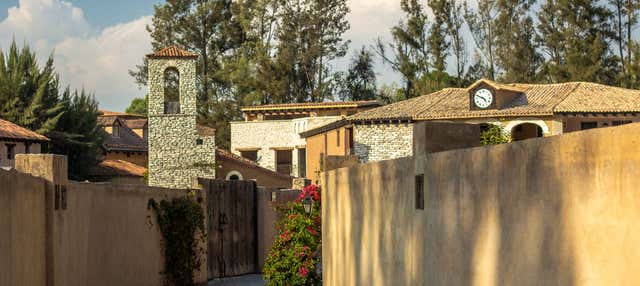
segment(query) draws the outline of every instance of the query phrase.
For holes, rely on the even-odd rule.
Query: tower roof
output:
[[[198,56],[197,54],[184,50],[176,46],[170,46],[155,52],[147,55],[147,58],[197,58]]]

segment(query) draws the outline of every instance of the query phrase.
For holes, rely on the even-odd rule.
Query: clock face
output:
[[[493,94],[487,89],[480,89],[475,92],[475,93],[473,97],[474,103],[478,108],[480,108],[484,109],[490,107],[493,101]]]

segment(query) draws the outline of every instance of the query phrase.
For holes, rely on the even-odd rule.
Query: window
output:
[[[147,141],[148,139],[148,130],[149,129],[145,128],[143,130],[143,140]]]
[[[581,130],[586,130],[596,128],[598,127],[597,122],[581,122]]]
[[[337,138],[336,136],[337,141],[337,145],[339,148],[340,144],[340,129],[338,129],[337,132]]]
[[[178,70],[174,67],[170,67],[165,70],[164,75],[164,114],[176,114],[180,113],[180,109],[179,100],[180,96],[179,94],[180,78]]]
[[[250,160],[256,162],[257,160],[257,155],[258,151],[257,150],[254,150],[250,151],[242,151],[240,152],[242,157]]]
[[[416,201],[415,208],[418,209],[423,210],[424,208],[424,174],[420,174],[415,176],[415,203]]]
[[[352,128],[349,128],[345,129],[346,134],[345,135],[347,143],[347,147],[349,148],[347,151],[347,155],[351,155],[351,154],[353,151],[354,145],[353,134],[353,130]]]
[[[198,138],[197,140],[196,138],[196,145],[203,145],[203,139]]]
[[[298,150],[298,177],[304,178],[305,176],[306,178],[306,148],[301,148],[299,149]]]
[[[7,159],[9,160],[13,160],[15,156],[15,144],[5,144],[7,151]]]
[[[292,150],[276,150],[276,171],[281,174],[290,175],[292,170]]]
[[[113,137],[119,137],[119,126],[117,123],[113,125],[112,134]]]
[[[618,120],[616,121],[612,121],[612,126],[616,126],[632,123],[632,121],[630,120]]]
[[[27,143],[29,142],[25,143],[25,154],[30,154],[31,152],[31,143]]]

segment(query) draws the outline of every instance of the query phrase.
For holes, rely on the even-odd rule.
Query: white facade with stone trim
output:
[[[197,178],[215,178],[215,141],[213,136],[200,136],[196,130],[196,58],[148,58],[148,64],[149,76],[148,80],[149,92],[148,120],[149,168],[149,186],[155,186],[173,188],[193,188]],[[164,73],[167,68],[175,68],[179,71],[180,114],[164,114]]]
[[[298,135],[299,133],[336,121],[342,118],[341,116],[319,116],[315,117],[306,117],[288,120],[239,121],[230,123],[231,129],[231,149],[233,153],[240,155],[240,150],[247,149],[257,149],[257,162],[260,166],[271,170],[276,171],[276,149],[287,148],[292,148],[292,176],[297,177],[299,169],[299,150],[306,147],[306,141]]]
[[[410,156],[413,155],[413,123],[400,123],[386,124],[382,124],[372,124],[354,125],[354,152],[358,157],[361,163],[393,159]]]

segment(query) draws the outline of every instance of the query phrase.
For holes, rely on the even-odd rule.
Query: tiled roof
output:
[[[118,112],[112,111],[100,110],[100,116],[113,116],[131,118],[146,118],[146,115],[128,113]]]
[[[8,121],[0,119],[0,139],[22,140],[27,141],[50,141],[48,138],[35,132]]]
[[[377,120],[393,120],[397,119],[424,120],[466,118],[529,116],[543,116],[566,112],[640,112],[640,91],[584,82],[570,82],[557,84],[499,84],[501,88],[523,91],[511,103],[500,109],[470,110],[469,97],[469,88],[448,88],[429,94],[357,113],[347,118],[350,122]]]
[[[105,176],[109,177],[122,176],[126,176],[143,177],[147,169],[141,166],[122,160],[105,160],[90,170],[90,175],[95,176]]]
[[[177,47],[178,46],[172,46],[168,47],[147,55],[148,58],[197,58],[198,56],[197,54],[187,51]]]
[[[124,120],[124,123],[128,128],[133,129],[142,129],[146,126],[148,121],[146,118],[141,118],[143,119],[130,119]]]
[[[286,110],[309,109],[315,109],[338,108],[348,108],[369,107],[373,107],[383,105],[379,102],[374,100],[375,101],[357,101],[335,102],[318,102],[298,103],[278,104],[274,104],[254,106],[247,106],[242,108],[242,111],[256,111],[279,110]]]
[[[105,138],[103,145],[107,151],[118,151],[141,152],[147,152],[148,148],[147,146],[147,142],[142,139],[139,135],[134,132],[129,128],[121,124],[122,120],[116,119],[120,127],[118,133],[118,137],[112,136],[114,135],[108,133],[103,129],[102,131]]]
[[[215,136],[216,129],[202,125],[196,125],[197,133],[201,136]]]
[[[259,170],[267,174],[282,178],[291,179],[292,177],[288,175],[281,174],[266,168],[259,166],[256,162],[237,155],[227,150],[219,148],[216,148],[216,162],[219,159],[223,159],[234,161],[247,167],[250,168]]]

